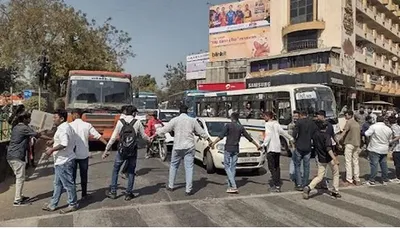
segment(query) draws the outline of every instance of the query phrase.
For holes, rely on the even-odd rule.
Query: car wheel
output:
[[[208,174],[212,174],[215,173],[215,168],[212,157],[210,152],[207,152],[203,163],[205,162],[206,170]]]

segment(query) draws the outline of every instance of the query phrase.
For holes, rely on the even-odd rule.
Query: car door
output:
[[[203,156],[205,148],[209,145],[207,145],[208,142],[200,137],[196,135],[195,138],[195,148],[196,146],[195,158],[202,161],[203,160]],[[206,131],[206,132],[208,135],[206,127],[205,129],[205,124],[203,120],[199,119],[196,119],[202,129]]]

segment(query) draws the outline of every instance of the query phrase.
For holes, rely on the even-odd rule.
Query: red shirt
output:
[[[148,120],[145,130],[145,134],[149,137],[150,137],[156,134],[156,130],[155,125],[157,124],[161,124],[163,123],[159,120],[154,118],[150,118],[152,119]]]

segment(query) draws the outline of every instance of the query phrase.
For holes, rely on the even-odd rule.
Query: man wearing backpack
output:
[[[136,165],[137,161],[138,145],[139,136],[146,141],[150,141],[150,139],[144,132],[144,128],[140,121],[136,120],[135,117],[137,111],[136,107],[132,106],[126,106],[126,113],[125,117],[121,118],[118,122],[108,143],[105,151],[102,157],[104,159],[109,156],[109,150],[115,141],[118,135],[120,140],[119,142],[117,154],[115,159],[111,182],[110,189],[106,194],[108,198],[112,199],[116,199],[118,179],[118,174],[123,163],[126,162],[127,164],[128,182],[126,190],[125,199],[127,202],[134,198],[133,191],[134,182]]]

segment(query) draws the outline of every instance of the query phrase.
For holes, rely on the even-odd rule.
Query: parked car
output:
[[[224,169],[224,154],[225,138],[216,145],[214,149],[211,149],[208,145],[207,140],[196,137],[195,151],[195,158],[203,163],[204,166],[206,167],[207,173],[214,173],[216,169]],[[239,145],[240,146],[237,165],[237,170],[250,170],[257,171],[262,168],[265,162],[265,153],[260,151],[250,142],[244,137],[241,137]],[[225,125],[231,122],[229,119],[223,118],[196,118],[202,128],[204,129],[213,142],[216,139],[223,129]]]

